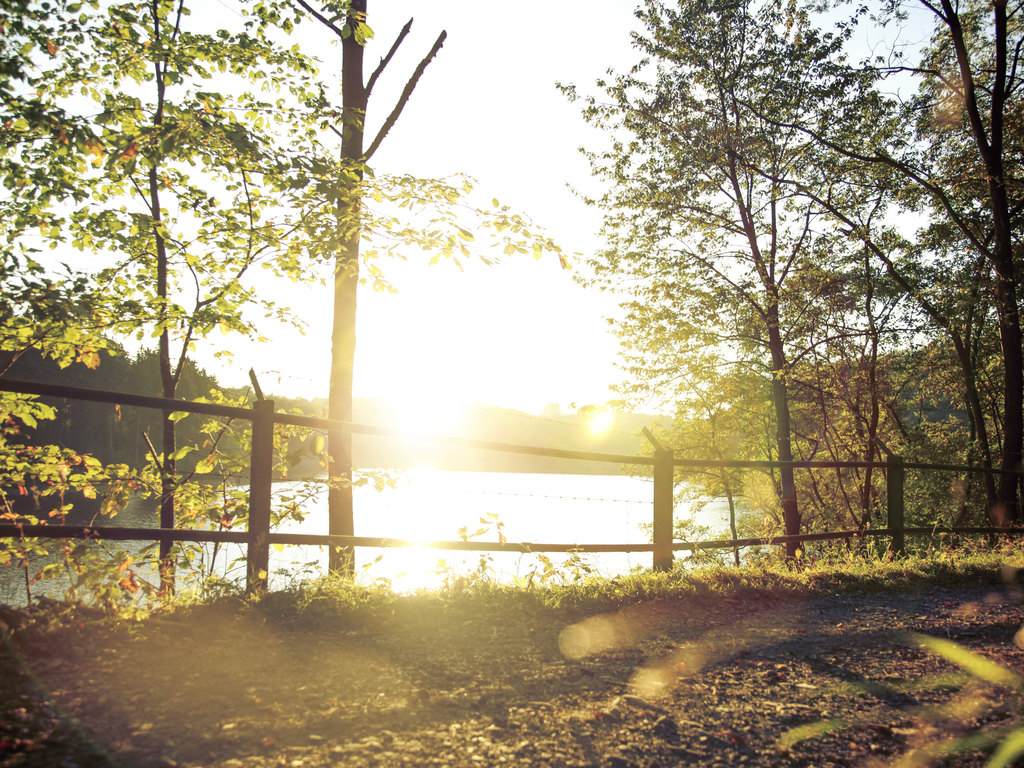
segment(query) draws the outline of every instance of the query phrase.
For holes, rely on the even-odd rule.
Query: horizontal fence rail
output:
[[[371,548],[420,547],[458,551],[529,553],[559,552],[600,553],[628,553],[651,552],[655,569],[670,569],[675,552],[887,536],[894,551],[902,552],[906,535],[964,534],[981,535],[1018,535],[1024,530],[993,527],[905,527],[904,522],[904,478],[906,469],[933,471],[978,472],[1022,474],[1014,471],[971,466],[908,462],[893,454],[886,462],[845,461],[831,462],[816,461],[718,460],[679,459],[656,443],[655,456],[635,456],[568,450],[447,436],[421,435],[370,425],[275,412],[273,400],[258,400],[252,409],[53,384],[0,378],[0,391],[139,407],[171,412],[184,412],[251,421],[254,429],[250,459],[249,519],[246,531],[0,523],[0,538],[100,539],[122,541],[233,543],[247,546],[247,589],[267,588],[270,545],[298,545]],[[423,541],[350,535],[279,533],[270,530],[273,428],[277,423],[323,431],[339,430],[382,438],[543,457],[653,467],[653,542],[644,544],[587,544],[526,542]],[[674,468],[782,468],[802,469],[825,468],[878,468],[886,471],[888,524],[886,528],[696,542],[673,541]]]

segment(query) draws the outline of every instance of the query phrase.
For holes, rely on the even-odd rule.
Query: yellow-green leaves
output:
[[[212,452],[196,463],[195,472],[198,474],[209,474],[215,469],[218,463],[218,455],[216,452]]]
[[[96,350],[86,349],[81,351],[76,359],[76,362],[80,362],[90,369],[96,369],[100,364],[100,356]]]

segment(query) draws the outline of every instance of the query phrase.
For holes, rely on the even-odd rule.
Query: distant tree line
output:
[[[39,398],[54,409],[54,418],[39,421],[35,426],[25,430],[26,441],[35,445],[54,445],[94,456],[105,464],[123,463],[137,469],[155,460],[146,438],[157,446],[164,415],[156,410],[69,399]],[[100,364],[93,368],[78,364],[62,368],[52,358],[33,350],[21,355],[8,367],[5,377],[14,379],[64,384],[88,388],[158,397],[162,396],[158,353],[154,350],[143,350],[132,356],[115,344],[111,344],[109,350],[103,353]],[[186,358],[176,395],[178,399],[191,400],[208,397],[212,391],[224,390],[213,376]],[[178,427],[181,445],[195,445],[204,442],[198,419],[185,419]]]

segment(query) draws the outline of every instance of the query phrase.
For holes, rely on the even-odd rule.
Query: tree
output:
[[[1024,203],[1019,182],[1022,138],[1019,58],[1024,32],[1021,3],[941,2],[892,0],[884,4],[882,25],[910,24],[907,8],[916,8],[933,16],[933,37],[917,63],[905,64],[895,57],[850,66],[838,60],[824,79],[822,89],[846,89],[848,98],[838,100],[817,121],[801,124],[765,116],[778,126],[800,129],[841,166],[841,158],[861,167],[860,184],[868,173],[903,210],[923,210],[931,217],[919,241],[901,249],[909,258],[897,259],[891,227],[881,236],[865,231],[842,205],[830,209],[838,223],[864,242],[891,275],[953,343],[964,380],[965,397],[983,465],[989,466],[990,443],[978,385],[978,362],[974,352],[983,315],[975,310],[990,302],[999,332],[1002,406],[997,422],[1001,437],[998,483],[990,491],[990,517],[1003,525],[1021,519],[1014,472],[1020,469],[1024,429],[1024,368],[1020,314],[1021,232]],[[924,281],[929,271],[947,280],[950,267],[928,270],[943,256],[954,255],[956,268],[984,290],[986,302],[976,292],[949,302],[946,286]],[[916,96],[901,101],[881,95],[885,76],[911,74],[920,85]]]
[[[58,181],[35,199],[36,215],[45,217],[44,239],[55,250],[69,243],[95,261],[107,258],[107,266],[95,273],[102,292],[95,292],[90,310],[109,332],[157,338],[161,396],[173,399],[195,341],[215,330],[256,335],[245,310],[259,304],[269,313],[278,311],[271,302],[260,301],[246,279],[261,264],[295,277],[301,270],[288,238],[298,227],[286,214],[274,220],[268,215],[282,191],[294,188],[297,164],[283,153],[291,132],[302,138],[302,121],[291,131],[297,111],[284,102],[270,103],[246,89],[254,85],[286,90],[293,101],[308,98],[301,78],[315,71],[307,59],[272,42],[265,17],[249,13],[244,30],[208,30],[201,19],[192,21],[187,0],[137,0],[106,5],[74,3],[63,8],[67,23],[52,25],[45,4],[34,10],[32,40],[44,42],[46,55],[21,48],[21,85],[7,85],[8,107],[25,113],[11,122],[22,143],[8,155],[20,163],[21,176],[52,168],[56,162],[38,151],[37,142],[68,146]],[[159,454],[161,484],[160,527],[175,525],[176,462],[181,454],[176,443],[174,418],[164,413]],[[162,543],[161,554],[165,589],[174,584],[170,542]],[[32,101],[18,100],[25,88],[34,88]]]
[[[928,192],[933,206],[943,213],[993,272],[990,288],[998,323],[1003,361],[1003,441],[1000,469],[1020,470],[1024,437],[1024,356],[1020,314],[1024,197],[1020,183],[1024,130],[1018,66],[1024,34],[1021,18],[1024,6],[1000,0],[990,3],[969,2],[962,5],[943,0],[939,4],[921,3],[935,16],[935,35],[916,73],[923,76],[920,94],[912,105],[918,112],[918,135],[928,141],[933,161],[925,179],[917,180]],[[1021,515],[1016,476],[1006,473],[999,475],[993,518],[1002,523],[1020,522]]]
[[[758,111],[778,115],[798,115],[804,107],[799,82],[815,76],[815,66],[842,42],[809,34],[793,41],[784,33],[787,17],[774,6],[743,3],[684,4],[677,10],[651,0],[637,13],[648,29],[633,41],[656,64],[648,70],[640,66],[608,85],[609,107],[590,99],[584,115],[613,132],[612,149],[590,155],[596,173],[615,185],[598,203],[605,211],[610,246],[595,266],[611,282],[627,277],[631,283],[630,315],[622,335],[629,347],[650,349],[657,360],[653,370],[671,370],[685,358],[711,348],[768,378],[775,428],[773,457],[780,462],[779,491],[787,535],[798,535],[802,526],[795,479],[791,403],[792,355],[805,349],[807,316],[824,291],[834,290],[826,273],[843,242],[817,226],[822,212],[816,202],[793,194],[788,180],[801,175],[806,138],[796,129],[781,130],[758,116]],[[645,347],[649,339],[664,336],[672,341]],[[788,553],[794,555],[798,545],[790,543]]]
[[[361,0],[325,4],[320,11],[304,0],[295,1],[342,42],[342,107],[340,127],[332,128],[340,138],[342,163],[337,181],[336,224],[337,251],[334,262],[334,302],[328,418],[345,422],[352,422],[352,390],[356,342],[357,291],[360,280],[360,246],[363,235],[361,198],[364,192],[362,185],[369,160],[398,118],[425,69],[444,43],[447,34],[442,31],[409,80],[398,102],[368,147],[364,147],[366,118],[370,97],[375,84],[410,31],[412,19],[405,25],[389,51],[369,78],[364,82],[364,46],[373,33],[367,25],[367,1]],[[330,479],[328,498],[330,534],[354,535],[351,433],[334,429],[328,436],[328,472]],[[353,573],[354,560],[351,548],[331,548],[330,569]]]
[[[0,8],[0,155],[0,173],[5,191],[0,200],[0,374],[29,349],[41,349],[65,366],[78,358],[94,365],[104,343],[100,334],[105,324],[96,285],[83,273],[65,266],[42,265],[40,251],[49,234],[60,229],[61,217],[54,205],[70,200],[81,202],[87,193],[79,183],[96,142],[87,120],[68,111],[35,86],[39,79],[38,57],[57,55],[58,40],[80,43],[88,32],[78,16],[56,13],[28,0],[18,0]]]
[[[569,267],[561,248],[524,218],[494,200],[491,208],[472,205],[468,199],[473,187],[468,179],[442,180],[376,174],[370,166],[371,159],[401,115],[424,72],[447,39],[443,30],[408,79],[398,100],[368,141],[367,116],[373,89],[413,27],[410,19],[368,78],[364,76],[364,50],[373,33],[367,22],[367,0],[336,0],[315,5],[304,0],[294,3],[342,43],[342,110],[336,110],[324,93],[315,113],[318,126],[340,139],[340,162],[328,163],[329,151],[321,149],[311,173],[317,180],[304,199],[296,201],[308,223],[306,246],[315,257],[331,266],[334,298],[328,416],[336,421],[351,421],[358,286],[367,280],[379,291],[391,288],[375,259],[386,254],[405,259],[404,251],[429,253],[432,259],[478,257],[489,263],[500,255],[555,253],[565,268]],[[329,503],[329,533],[350,536],[354,533],[352,496],[353,474],[350,433],[334,430],[328,435]],[[351,547],[331,550],[330,569],[352,572],[354,562]],[[490,232],[486,243],[476,249],[476,232]]]

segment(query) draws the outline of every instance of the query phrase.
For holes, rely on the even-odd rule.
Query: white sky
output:
[[[376,34],[365,52],[368,76],[407,19],[415,17],[412,31],[375,90],[367,119],[371,135],[390,109],[412,70],[443,28],[448,32],[447,41],[424,75],[404,113],[371,162],[376,171],[434,177],[463,173],[475,177],[482,201],[494,197],[537,222],[568,251],[589,254],[598,244],[599,214],[578,200],[566,185],[594,189],[585,159],[575,150],[602,140],[555,87],[556,81],[576,83],[582,93],[596,93],[594,82],[610,67],[622,70],[636,62],[629,40],[633,3],[613,0],[526,0],[513,4],[466,0],[446,0],[425,4],[409,0],[369,1],[368,22]],[[400,291],[395,295],[375,293],[366,285],[360,294],[355,396],[435,401],[483,402],[535,412],[549,402],[584,405],[609,399],[608,386],[622,379],[614,364],[618,347],[605,319],[617,309],[612,298],[577,285],[554,257],[518,256],[498,266],[467,265],[464,273],[449,263],[426,267],[426,257],[408,253],[408,261],[387,265],[387,274]],[[272,345],[233,345],[235,356],[230,368],[208,365],[227,384],[245,384],[249,367],[255,368],[266,392],[307,397],[326,395],[328,377],[331,288],[306,287],[281,299],[301,309],[310,326],[307,335],[267,328]],[[298,39],[303,46],[338,60],[340,50],[312,24],[303,24]]]

